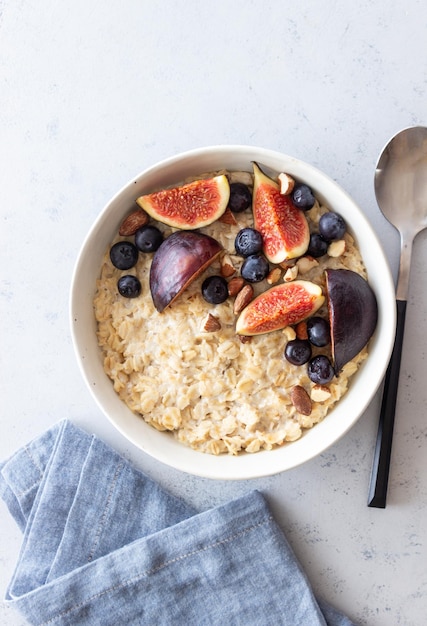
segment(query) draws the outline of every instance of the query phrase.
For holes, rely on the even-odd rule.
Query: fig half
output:
[[[281,194],[279,184],[264,173],[257,164],[253,162],[254,178],[253,202],[254,227],[263,235],[263,252],[270,262],[278,264],[288,259],[300,257],[307,251],[310,239],[309,226],[303,211],[294,205],[290,196]]]
[[[175,300],[186,288],[198,276],[218,257],[222,250],[222,246],[213,238],[207,235],[195,232],[185,231],[177,231],[165,239],[154,254],[150,270],[150,289],[154,305],[157,311],[161,312]]]
[[[369,284],[362,276],[352,270],[342,269],[326,269],[326,282],[331,335],[331,342],[334,367],[336,374],[340,372],[344,365],[356,356],[368,342],[375,330],[378,318],[378,309],[376,296]]]
[[[309,281],[297,280],[275,286],[262,293],[249,303],[241,313],[236,324],[236,332],[241,335],[253,336],[270,332],[284,328],[289,325],[296,324],[313,314],[320,308],[325,299],[320,286]]]
[[[163,190],[146,195],[138,197],[136,203],[152,217],[158,221],[172,227],[184,230],[191,230],[209,225],[222,216],[227,207],[230,194],[230,188],[228,180],[224,174],[212,178],[197,180],[182,186]]]

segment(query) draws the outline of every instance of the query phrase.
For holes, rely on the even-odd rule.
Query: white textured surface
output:
[[[365,211],[381,239],[396,276],[399,250],[399,236],[379,213],[374,198],[373,173],[377,155],[389,137],[405,126],[427,123],[427,62],[426,51],[427,11],[422,1],[340,3],[330,0],[300,3],[235,1],[199,2],[191,0],[160,3],[76,1],[71,5],[45,0],[3,0],[0,4],[0,188],[1,424],[0,459],[4,457],[64,416],[104,438],[162,484],[203,509],[256,487],[264,491],[317,592],[348,613],[356,623],[371,626],[424,625],[427,612],[427,446],[425,365],[427,236],[420,235],[415,244],[387,509],[368,509],[366,502],[380,399],[379,394],[354,428],[340,442],[317,459],[285,474],[257,481],[217,483],[173,471],[141,454],[111,428],[92,401],[75,364],[68,324],[68,289],[75,258],[86,231],[111,195],[138,172],[162,158],[198,146],[221,143],[249,143],[283,151],[318,166],[339,182]],[[0,592],[3,596],[19,550],[21,537],[2,503],[0,514]],[[20,617],[1,605],[0,626],[22,624]]]

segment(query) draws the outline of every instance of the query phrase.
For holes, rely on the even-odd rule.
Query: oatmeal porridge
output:
[[[228,265],[227,283],[239,277],[243,258],[236,253],[234,242],[238,232],[253,225],[252,210],[233,214],[235,219],[218,220],[198,231],[209,235],[221,244],[224,252],[161,313],[156,310],[150,291],[149,277],[153,254],[139,253],[136,265],[128,272],[114,268],[106,251],[96,288],[94,307],[99,345],[103,355],[105,372],[111,379],[116,392],[129,408],[156,429],[169,432],[185,445],[209,454],[256,452],[264,449],[269,450],[300,438],[304,432],[322,420],[346,392],[351,378],[368,354],[367,345],[326,385],[316,384],[309,378],[306,365],[293,365],[284,358],[284,350],[288,341],[295,339],[300,329],[293,325],[268,333],[247,337],[236,334],[235,295],[218,304],[209,304],[201,294],[201,284],[205,277],[224,274],[224,264]],[[341,240],[332,244],[328,252],[316,259],[307,255],[277,265],[271,264],[268,278],[251,285],[256,296],[275,284],[296,280],[310,281],[320,286],[326,295],[325,268],[351,270],[366,279],[366,271],[360,254],[350,233],[346,231]],[[141,292],[138,297],[126,298],[119,294],[117,284],[120,276],[130,273],[140,278]],[[311,231],[315,232],[322,214],[330,211],[316,199],[314,206],[305,213]],[[252,189],[253,176],[246,172],[227,173],[230,182],[241,181]],[[313,356],[320,354],[331,357],[331,344],[324,347],[311,346]],[[166,239],[175,229],[163,224],[156,224]],[[316,314],[328,319],[327,298]],[[303,394],[308,410],[303,409],[295,387]],[[133,238],[117,236],[113,243]],[[212,173],[195,177],[206,178]]]

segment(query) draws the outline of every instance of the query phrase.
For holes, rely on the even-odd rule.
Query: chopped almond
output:
[[[286,282],[290,282],[296,278],[298,274],[298,267],[299,266],[295,265],[293,266],[288,268],[285,273],[283,279]]]
[[[307,325],[306,321],[301,321],[295,326],[296,337],[301,340],[307,340],[308,338],[307,329]]]
[[[205,319],[203,323],[203,330],[207,332],[215,332],[221,329],[221,324],[218,318],[209,313]]]
[[[311,270],[313,268],[317,266],[318,266],[319,262],[314,258],[310,256],[305,256],[300,258],[297,262],[298,271],[302,274],[304,274]]]
[[[294,187],[295,183],[295,181],[290,175],[285,173],[281,173],[278,177],[279,182],[280,186],[280,193],[283,195],[289,195],[292,191]]]
[[[335,258],[339,257],[343,255],[346,249],[346,243],[344,239],[340,240],[337,240],[330,243],[327,250],[327,254],[331,257]]]
[[[327,400],[331,396],[331,392],[329,388],[326,386],[318,385],[314,385],[311,391],[310,395],[312,400],[316,402],[323,402]]]
[[[228,254],[224,254],[221,259],[220,261],[221,271],[221,275],[226,278],[232,276],[236,271],[236,270],[233,264],[229,255]]]
[[[278,267],[271,269],[266,279],[267,283],[271,285],[276,283],[280,280],[281,274],[281,269]]]

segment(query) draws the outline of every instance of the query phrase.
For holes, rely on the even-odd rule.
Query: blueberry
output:
[[[330,328],[329,323],[326,319],[319,316],[313,316],[307,320],[307,333],[309,341],[314,345],[318,347],[322,347],[328,345],[330,342]]]
[[[307,340],[295,339],[288,342],[285,348],[284,354],[286,359],[292,364],[298,366],[302,365],[306,363],[310,360],[312,354],[312,350],[310,344]]]
[[[141,292],[141,284],[139,280],[136,276],[130,275],[124,275],[119,279],[117,284],[119,293],[124,297],[129,298],[135,298],[139,296]]]
[[[113,265],[117,268],[121,270],[126,270],[132,268],[136,263],[138,259],[138,251],[136,247],[133,243],[125,241],[121,241],[113,245],[110,250],[110,258]]]
[[[323,214],[320,218],[319,223],[319,231],[323,238],[328,241],[336,240],[341,239],[344,235],[346,231],[346,224],[342,216],[334,212],[328,212]]]
[[[239,182],[235,182],[230,184],[230,195],[229,202],[228,206],[232,212],[237,213],[243,212],[251,206],[252,202],[252,195],[248,187],[244,184]]]
[[[292,194],[293,203],[299,208],[303,210],[308,210],[312,208],[315,203],[315,198],[311,189],[308,185],[301,183],[295,185]]]
[[[308,375],[311,381],[316,384],[324,385],[329,383],[333,378],[335,374],[331,363],[329,359],[324,355],[319,355],[314,357],[309,361],[308,366]]]
[[[228,297],[228,285],[226,280],[222,276],[216,275],[207,277],[202,284],[202,295],[204,299],[208,302],[212,304],[219,304],[225,301]]]
[[[253,228],[247,227],[239,231],[235,239],[235,247],[236,253],[242,256],[247,257],[256,254],[262,250],[263,245],[263,241],[261,233]]]
[[[244,279],[251,283],[259,282],[265,279],[269,272],[269,266],[268,262],[264,256],[259,254],[257,255],[251,255],[246,258],[242,265],[241,270],[241,274]]]
[[[139,251],[144,252],[153,252],[157,250],[160,246],[163,241],[163,235],[161,231],[156,227],[151,225],[147,225],[140,228],[136,231],[135,236],[135,244]]]
[[[309,246],[308,247],[307,254],[315,258],[322,256],[327,253],[328,246],[328,242],[318,233],[312,233],[310,236]]]

